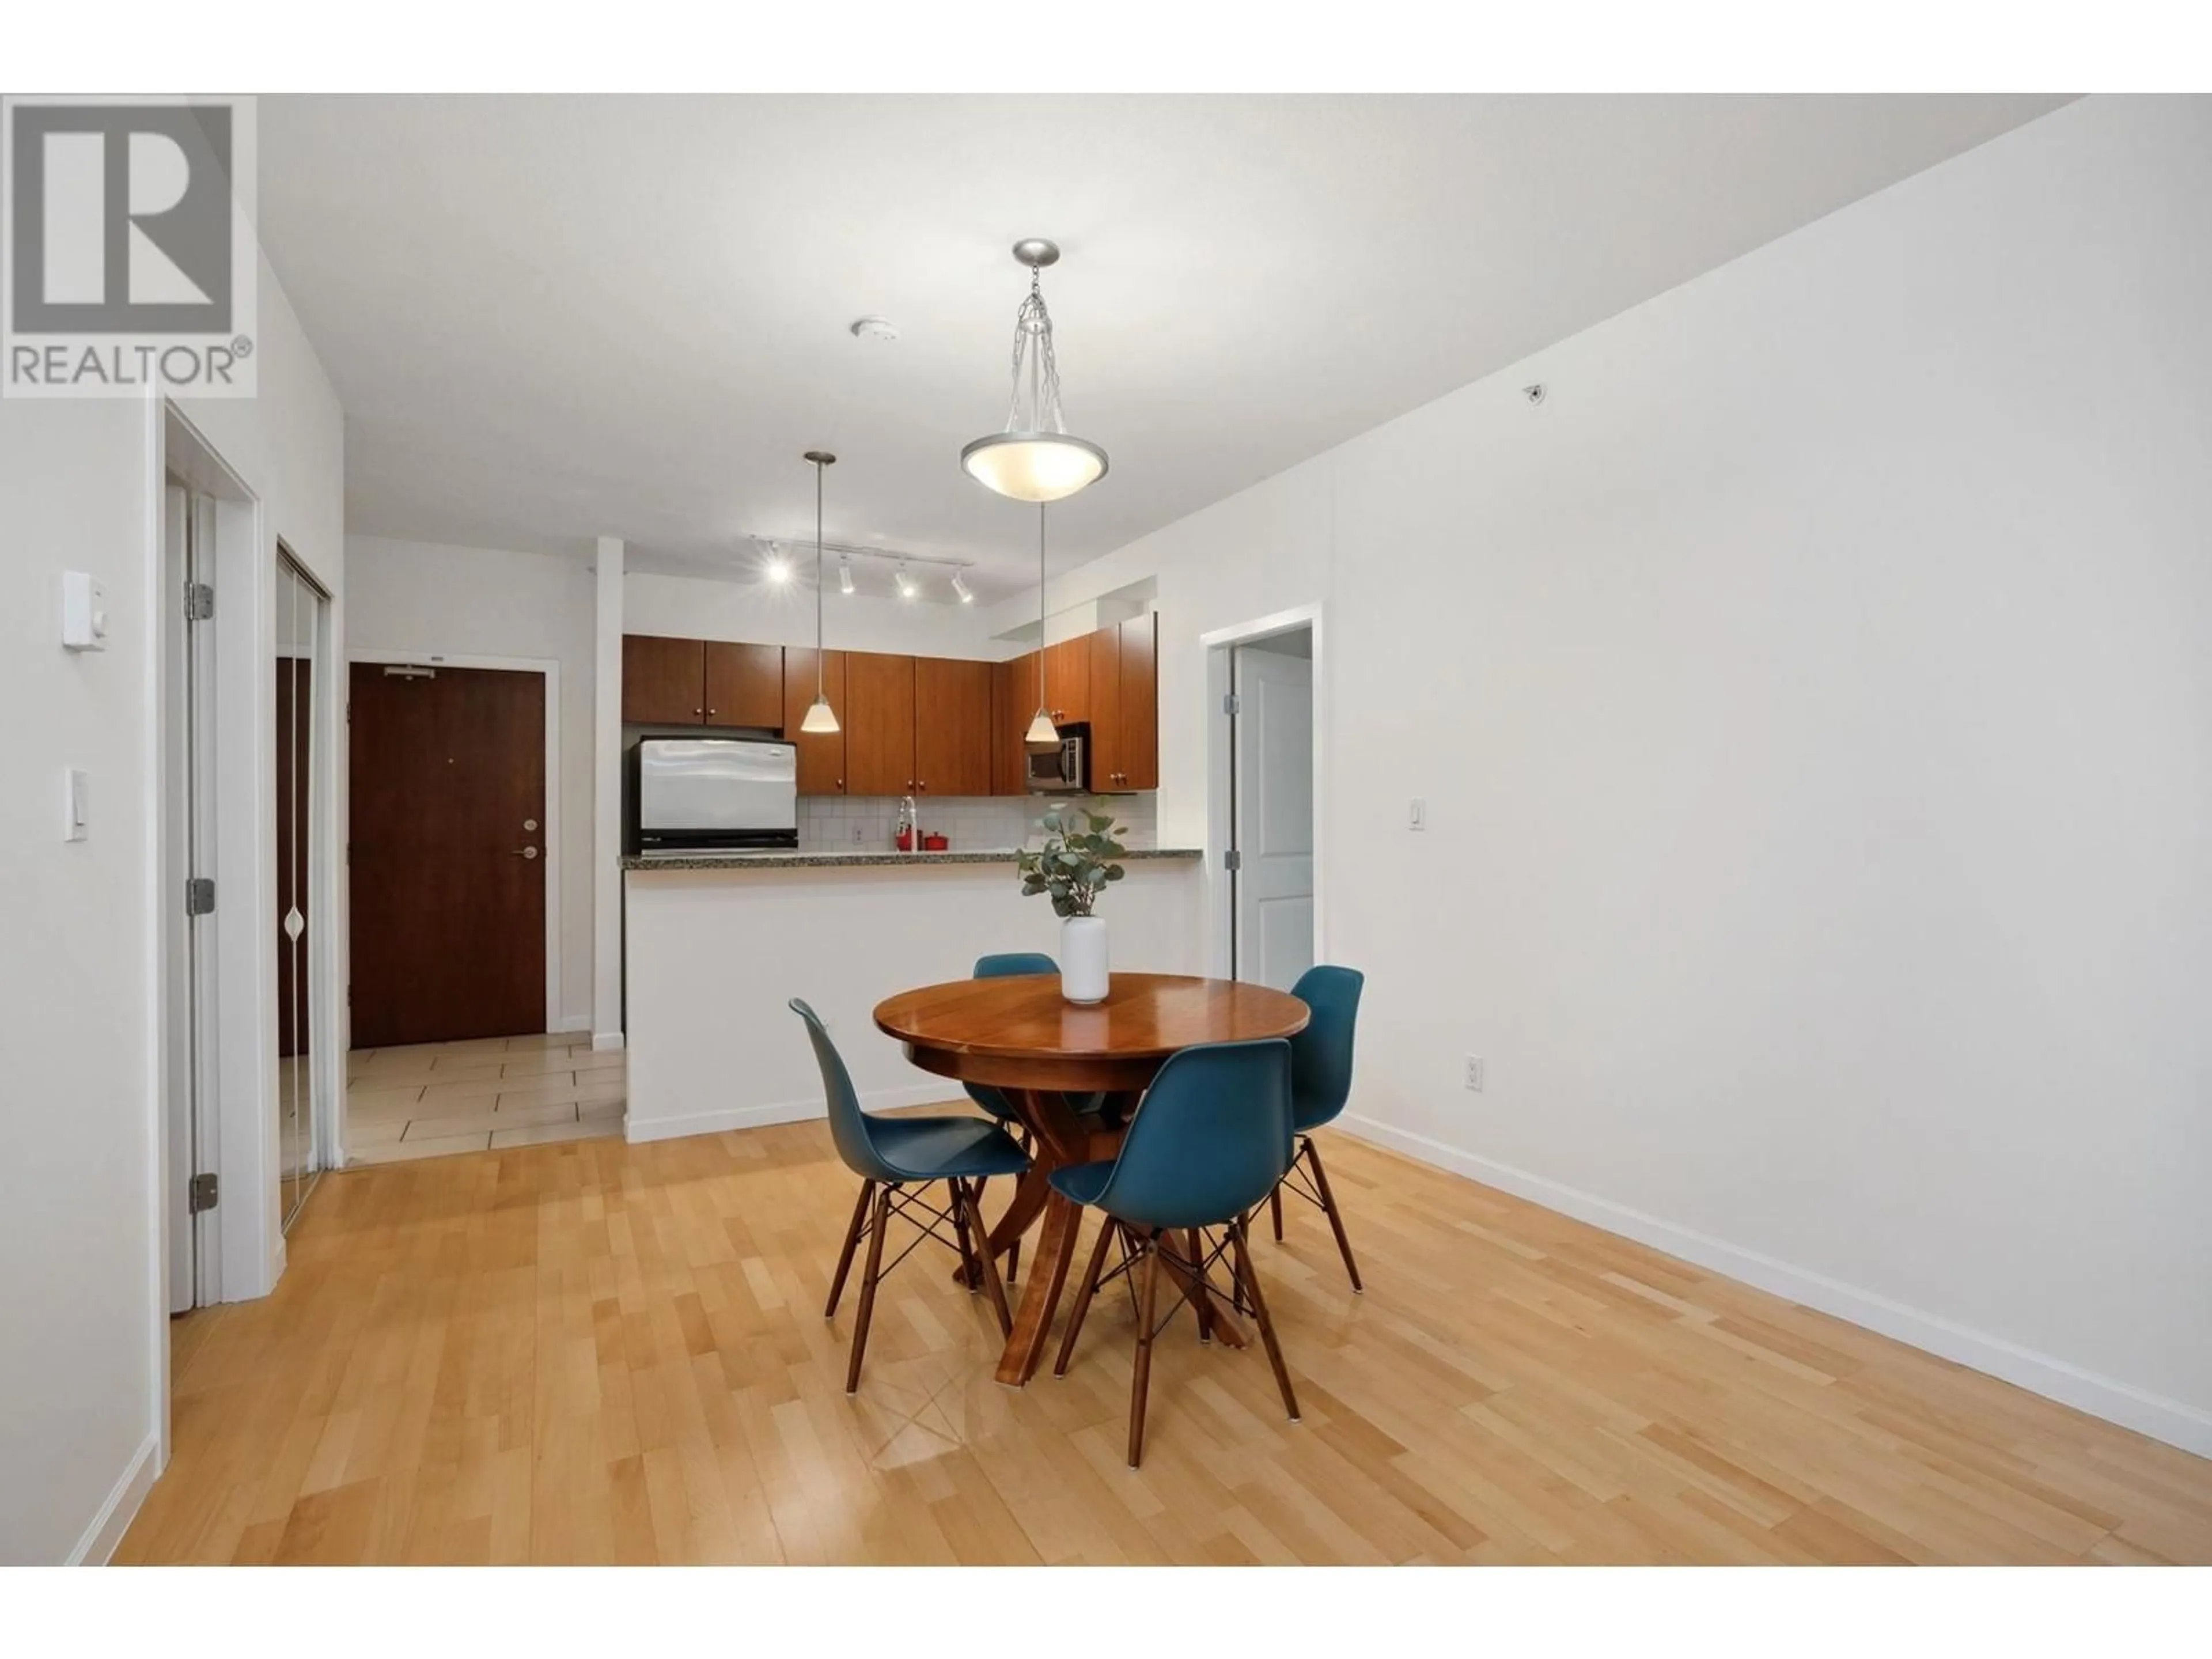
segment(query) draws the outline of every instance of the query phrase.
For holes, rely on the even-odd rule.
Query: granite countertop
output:
[[[746,868],[931,867],[948,865],[1013,863],[1022,849],[1002,848],[938,852],[762,850],[704,851],[661,855],[628,855],[620,860],[624,871],[686,870]],[[1173,848],[1131,850],[1115,861],[1190,860],[1202,857],[1201,849]]]

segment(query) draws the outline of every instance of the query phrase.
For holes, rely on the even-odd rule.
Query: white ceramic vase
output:
[[[1104,1000],[1109,994],[1110,980],[1107,924],[1103,916],[1072,916],[1062,920],[1060,957],[1063,996],[1069,1002],[1091,1005]]]

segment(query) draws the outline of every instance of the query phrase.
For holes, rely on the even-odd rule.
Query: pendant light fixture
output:
[[[838,733],[841,726],[826,696],[824,673],[825,657],[823,647],[823,599],[824,586],[823,538],[823,489],[825,468],[837,459],[833,453],[814,450],[805,453],[805,459],[814,466],[817,475],[817,695],[804,717],[800,729],[803,733],[824,735]]]
[[[1045,573],[1046,530],[1045,523],[1046,504],[1041,501],[1037,505],[1039,515],[1040,598],[1040,629],[1037,656],[1039,704],[1024,738],[1024,749],[1030,753],[1045,754],[1060,749],[1060,737],[1047,706],[1045,659],[1046,579]]]
[[[1002,495],[1041,505],[1073,495],[1103,477],[1108,470],[1108,456],[1100,446],[1066,432],[1050,319],[1041,291],[1041,270],[1060,258],[1058,246],[1045,238],[1030,238],[1014,244],[1013,257],[1031,270],[1031,289],[1018,312],[1012,359],[1012,398],[1006,429],[969,442],[961,452],[962,466],[974,479]]]

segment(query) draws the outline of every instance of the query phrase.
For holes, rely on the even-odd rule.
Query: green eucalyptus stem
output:
[[[1039,823],[1045,834],[1042,848],[1018,854],[1018,864],[1024,896],[1048,896],[1056,915],[1064,919],[1092,916],[1098,896],[1110,884],[1125,878],[1124,867],[1111,860],[1127,854],[1128,849],[1115,838],[1113,815],[1073,804],[1056,804],[1043,813]]]

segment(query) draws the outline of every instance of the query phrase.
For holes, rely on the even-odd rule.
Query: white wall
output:
[[[816,638],[816,604],[811,581],[778,589],[762,582],[690,578],[631,572],[624,579],[624,623],[629,633],[812,647]],[[994,613],[978,606],[939,604],[836,592],[834,568],[823,614],[823,636],[829,648],[994,660],[1018,654],[1020,647],[990,637],[983,619]]]
[[[1326,604],[1324,927],[1331,955],[1370,973],[1354,1113],[1382,1139],[2180,1443],[2212,1452],[2212,101],[2096,99],[2069,106],[1109,556],[1054,589],[1071,599],[1157,575],[1162,627],[1163,842],[1203,829],[1201,632],[1306,601]],[[1487,1092],[1461,1089],[1465,1054],[1486,1057]],[[1410,797],[1428,799],[1429,830],[1405,829]]]
[[[594,684],[594,575],[586,562],[537,554],[354,537],[348,538],[349,641],[351,650],[551,659],[559,664],[560,776],[557,797],[549,801],[560,838],[561,1025],[565,1030],[592,1030]]]
[[[158,780],[154,605],[173,600],[159,579],[158,423],[143,404],[0,401],[0,544],[21,603],[0,608],[0,702],[9,787],[0,793],[0,999],[9,1009],[0,1053],[11,1101],[9,1153],[0,1170],[0,1561],[39,1563],[106,1555],[157,1470],[167,1319],[159,1212],[161,1163],[156,908],[175,896],[157,886],[154,839]],[[249,597],[264,649],[272,639],[274,541],[279,534],[336,593],[342,588],[342,418],[336,398],[265,261],[259,286],[260,397],[250,402],[183,405],[262,500],[268,592]],[[110,649],[77,657],[58,645],[58,573],[90,569],[108,588]],[[61,774],[70,764],[90,773],[90,839],[66,845],[60,836]],[[237,1079],[274,1151],[275,1018],[266,1006],[266,1074]],[[273,674],[261,674],[260,736],[273,734]],[[274,1185],[263,1203],[273,1226]]]

